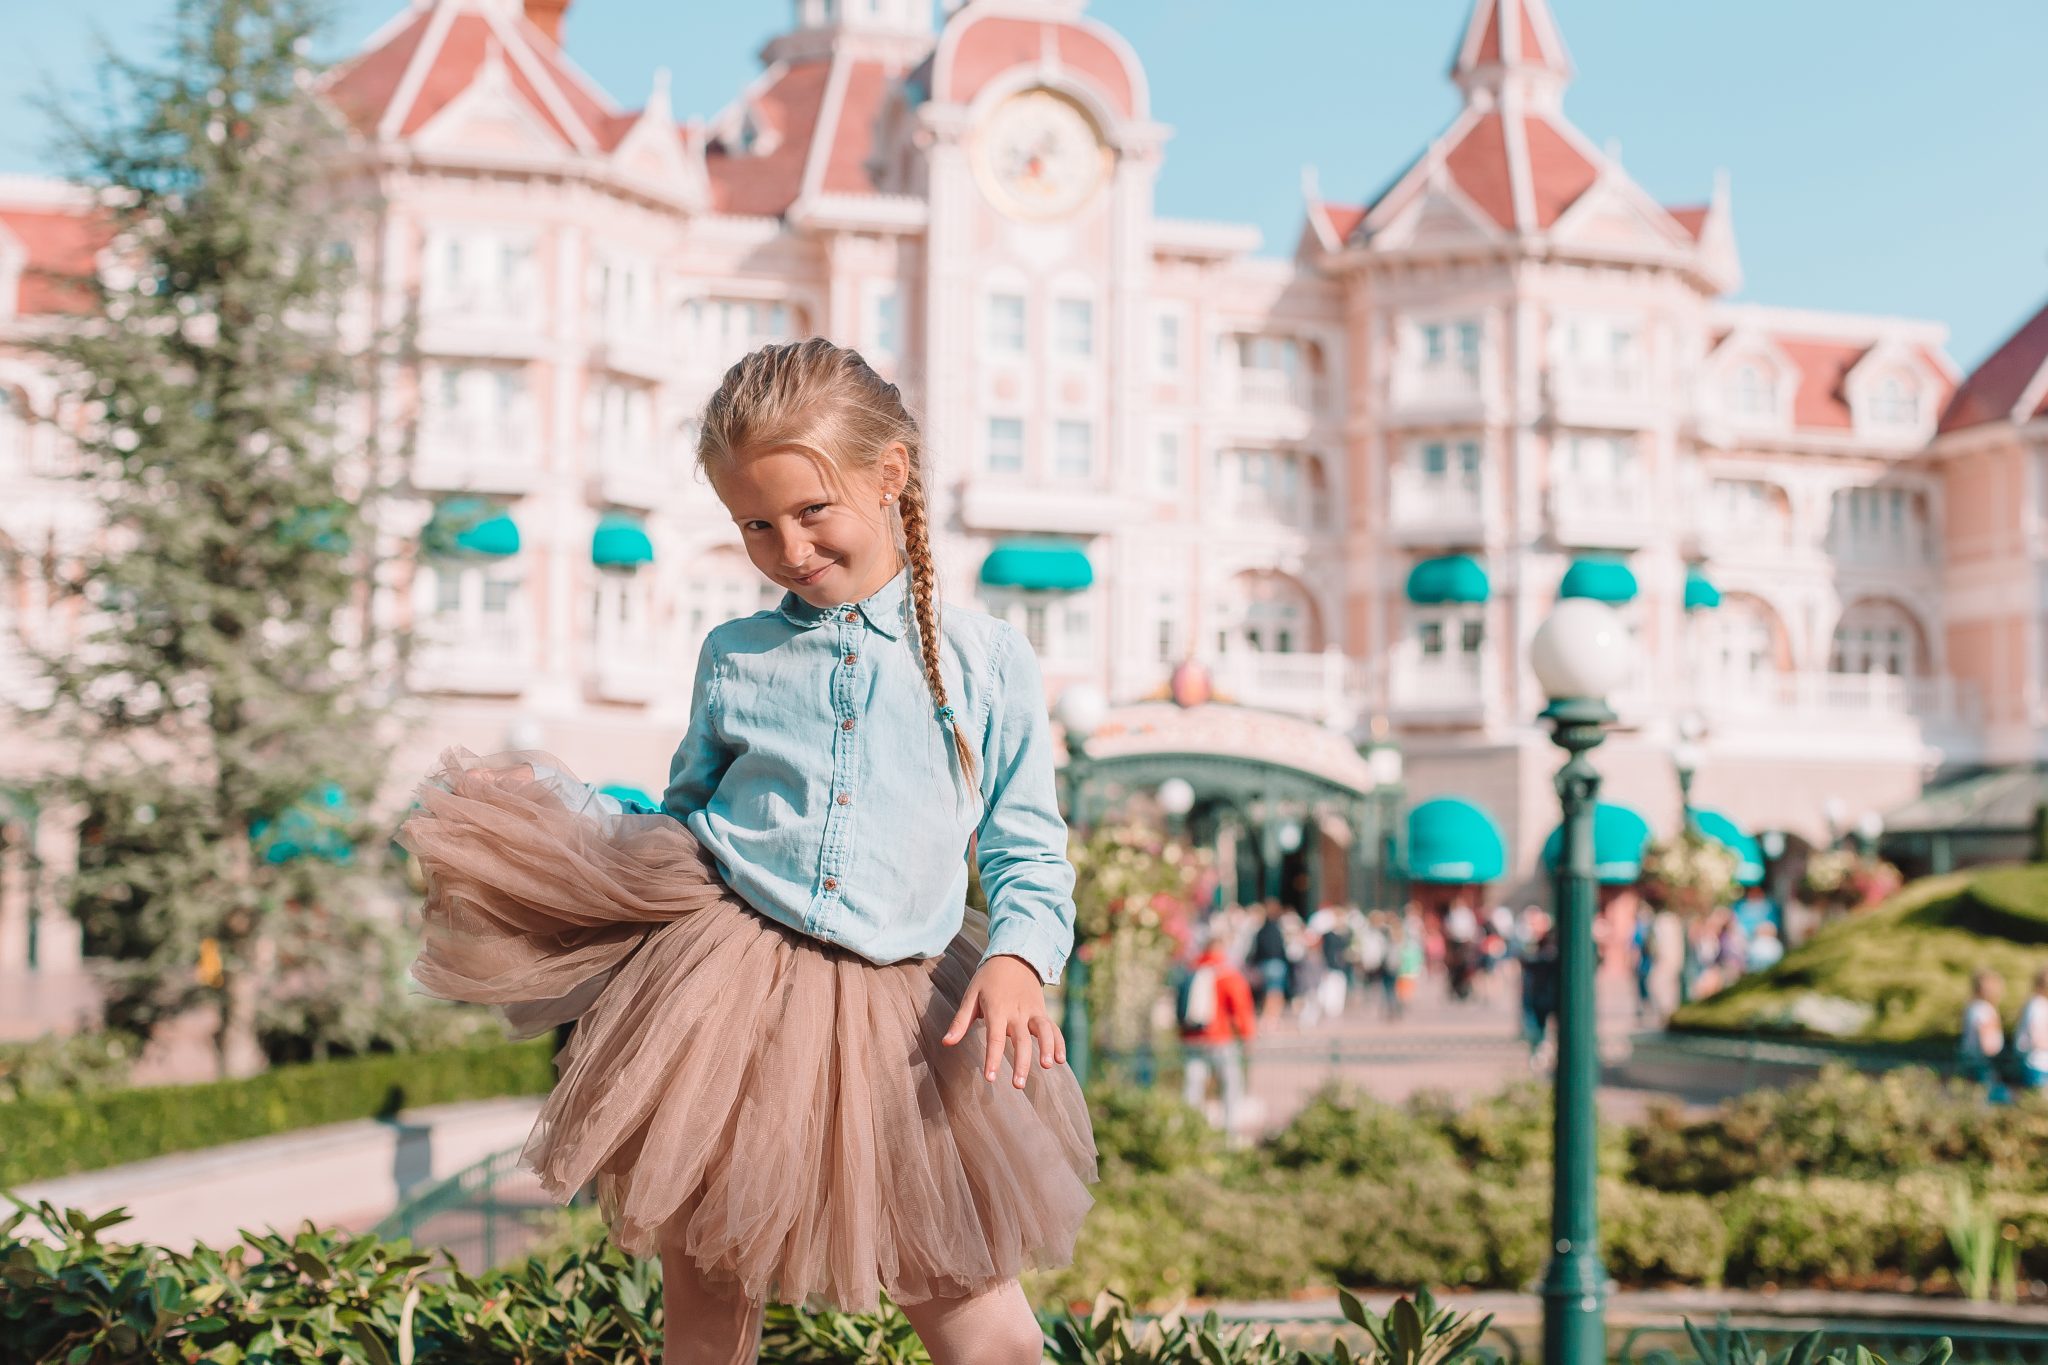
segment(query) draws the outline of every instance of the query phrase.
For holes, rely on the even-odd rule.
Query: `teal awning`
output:
[[[980,579],[984,585],[1034,590],[1077,591],[1089,588],[1093,582],[1093,568],[1084,549],[1075,541],[1055,539],[1016,539],[999,542],[982,563]]]
[[[660,810],[660,804],[643,790],[629,785],[611,784],[598,788],[601,794],[612,797],[629,806],[637,805],[648,810]]]
[[[1596,806],[1594,818],[1594,855],[1596,880],[1605,885],[1628,885],[1640,877],[1642,854],[1651,834],[1648,822],[1633,809],[1623,805],[1602,802]],[[1542,849],[1541,860],[1546,871],[1556,872],[1563,854],[1563,830],[1560,826],[1551,832]]]
[[[1691,824],[1703,835],[1731,849],[1739,858],[1735,879],[1743,886],[1761,885],[1765,875],[1764,859],[1760,847],[1754,838],[1746,834],[1726,815],[1710,809],[1693,808],[1689,813]]]
[[[519,528],[503,508],[476,497],[456,497],[440,503],[422,534],[422,547],[428,554],[442,556],[467,554],[494,557],[517,555],[521,545]]]
[[[347,830],[354,817],[352,807],[340,785],[328,782],[282,813],[274,823],[263,818],[251,823],[250,839],[266,862],[279,865],[308,855],[341,864],[351,860],[353,849]]]
[[[1588,557],[1575,560],[1561,580],[1559,598],[1585,598],[1612,604],[1626,603],[1634,599],[1638,591],[1636,578],[1626,562],[1616,558]]]
[[[639,519],[621,513],[608,513],[600,517],[593,535],[591,552],[593,564],[603,566],[636,566],[653,563],[653,549],[647,533]]]
[[[1491,882],[1502,877],[1506,864],[1504,843],[1492,819],[1475,804],[1456,798],[1440,798],[1419,804],[1409,812],[1407,872],[1411,881],[1441,884],[1469,884]]]
[[[1471,556],[1455,555],[1427,559],[1414,566],[1407,580],[1406,591],[1410,601],[1418,604],[1483,603],[1490,597],[1490,584],[1484,568]]]
[[[1684,589],[1683,605],[1687,612],[1719,608],[1722,599],[1720,591],[1711,581],[1700,566],[1695,565],[1688,568]]]

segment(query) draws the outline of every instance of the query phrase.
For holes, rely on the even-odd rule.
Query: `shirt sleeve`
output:
[[[989,939],[981,962],[998,955],[1016,955],[1033,966],[1044,984],[1057,984],[1073,946],[1075,913],[1072,897],[1076,874],[1067,856],[1067,827],[1058,809],[1049,721],[1040,666],[1029,644],[1014,627],[1004,627],[993,651],[990,714],[981,753],[981,788],[986,805],[975,839],[977,865],[990,916]]]
[[[715,631],[707,635],[699,651],[693,686],[691,716],[688,727],[671,760],[669,780],[658,810],[681,822],[708,804],[733,756],[718,734],[720,675]]]

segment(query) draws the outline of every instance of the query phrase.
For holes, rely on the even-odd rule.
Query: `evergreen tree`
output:
[[[84,604],[83,634],[64,654],[42,657],[51,701],[37,715],[77,743],[77,767],[56,784],[88,811],[72,899],[93,950],[109,953],[107,1024],[143,1033],[198,1004],[215,1006],[217,1058],[223,1075],[259,1069],[258,1008],[290,1003],[301,973],[348,982],[351,957],[376,951],[357,905],[382,848],[360,819],[385,768],[386,642],[371,638],[366,501],[374,495],[370,440],[343,434],[362,404],[372,347],[345,327],[355,240],[370,240],[371,180],[351,181],[341,127],[318,100],[306,55],[323,16],[311,0],[178,0],[169,49],[153,66],[106,55],[96,107],[88,115],[55,105],[73,175],[97,193],[114,235],[98,277],[78,282],[85,312],[43,344],[76,398],[75,441],[104,529],[57,585]],[[360,993],[388,975],[365,961]]]

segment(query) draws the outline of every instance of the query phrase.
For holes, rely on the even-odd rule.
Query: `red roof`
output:
[[[1511,120],[1496,111],[1477,115],[1441,149],[1442,162],[1456,186],[1497,225],[1506,230],[1534,231],[1548,229],[1598,180],[1598,167],[1553,123],[1544,117],[1526,116]],[[1533,218],[1524,223],[1517,208],[1513,159],[1527,167]],[[1397,194],[1403,203],[1419,189],[1423,180],[1412,170],[1379,203],[1391,203]]]
[[[112,228],[102,216],[79,208],[38,206],[34,207],[0,207],[0,231],[18,241],[27,258],[19,282],[15,309],[21,316],[78,311],[87,304],[80,281],[93,272],[96,255],[112,237]]]
[[[890,75],[879,63],[859,60],[849,69],[843,100],[836,119],[822,181],[824,190],[830,193],[871,194],[876,190],[866,167],[873,145],[875,128],[892,84]]]
[[[1483,68],[1537,68],[1568,77],[1572,69],[1559,32],[1544,0],[1477,0],[1453,64],[1453,76],[1464,76]]]
[[[1938,428],[1945,433],[1997,421],[2025,420],[2048,413],[2048,395],[2029,413],[2019,414],[2015,410],[2048,363],[2048,306],[2043,306],[1968,376],[1945,409]]]
[[[1333,234],[1340,244],[1347,241],[1365,215],[1367,206],[1331,204],[1322,204],[1322,210]]]
[[[574,66],[539,26],[522,16],[509,17],[462,0],[437,0],[330,75],[324,86],[327,96],[361,133],[373,135],[390,120],[402,137],[417,133],[470,86],[492,58],[503,63],[512,89],[546,127],[569,144],[613,145],[622,134],[619,110]]]
[[[1867,343],[1773,337],[1774,344],[1792,360],[1798,371],[1799,381],[1793,404],[1793,419],[1795,427],[1848,430],[1854,425],[1844,386],[1845,377],[1872,347]]]
[[[1538,226],[1548,229],[1597,180],[1598,172],[1593,163],[1576,149],[1553,125],[1541,118],[1530,117],[1522,120]]]
[[[756,216],[779,216],[798,197],[832,65],[825,59],[792,65],[749,103],[749,110],[764,133],[772,132],[776,137],[769,152],[733,154],[716,142],[706,150],[706,165],[714,206],[723,213]]]
[[[955,39],[949,25],[950,54],[943,62],[941,98],[966,105],[990,79],[1016,66],[1035,66],[1050,56],[1094,85],[1124,117],[1139,117],[1131,72],[1116,49],[1097,32],[1076,23],[996,16],[974,17],[971,10],[954,22],[966,24]]]
[[[1711,205],[1689,205],[1687,206],[1667,206],[1666,211],[1696,242],[1703,234],[1705,224],[1711,212]]]
[[[1512,230],[1517,221],[1506,139],[1506,122],[1499,113],[1490,113],[1479,118],[1461,139],[1445,151],[1445,164],[1453,179],[1464,192],[1500,226]]]

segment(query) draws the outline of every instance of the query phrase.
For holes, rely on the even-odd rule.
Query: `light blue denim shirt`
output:
[[[699,652],[689,727],[674,755],[660,810],[684,822],[717,863],[730,886],[755,909],[786,925],[880,963],[940,956],[963,922],[970,836],[991,918],[986,958],[1011,953],[1032,964],[1045,984],[1058,982],[1073,943],[1075,873],[1066,855],[1067,829],[1056,802],[1049,721],[1039,663],[1021,631],[978,610],[948,605],[940,609],[941,667],[950,703],[978,759],[978,796],[959,773],[950,730],[936,718],[917,646],[905,568],[864,601],[821,609],[788,592],[779,606],[716,626]],[[643,805],[600,797],[611,808],[653,813]]]

